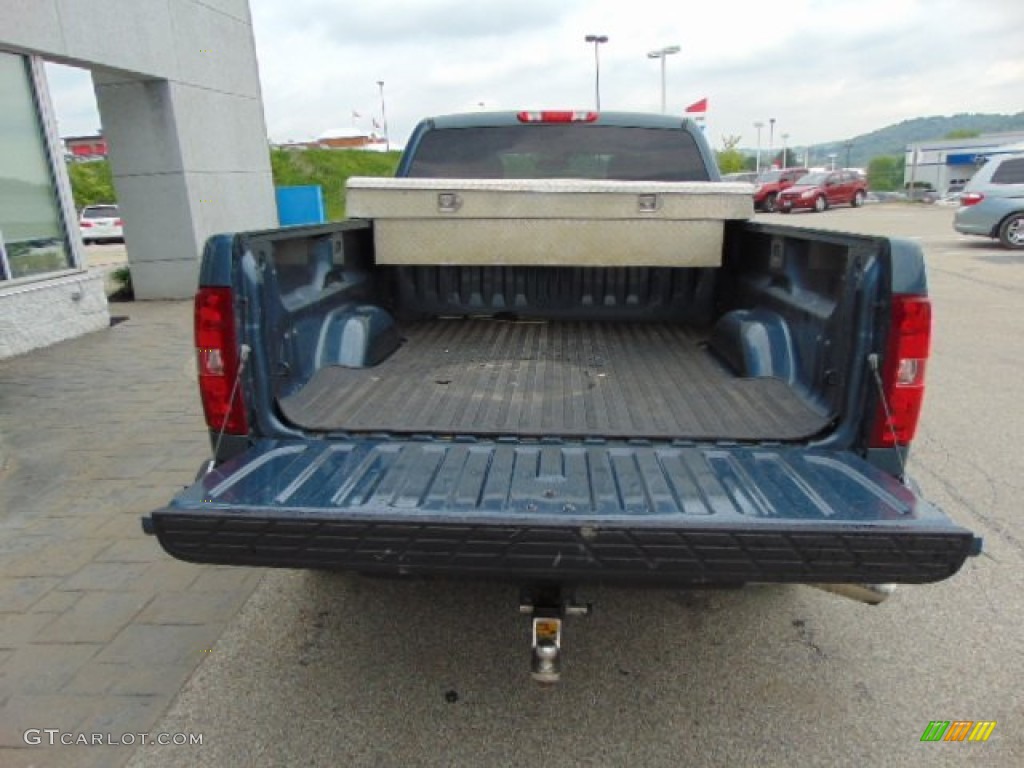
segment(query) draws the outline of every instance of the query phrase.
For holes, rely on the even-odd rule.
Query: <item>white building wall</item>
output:
[[[126,246],[137,298],[187,298],[194,293],[202,244],[209,235],[219,232],[276,226],[277,220],[252,27],[248,0],[104,0],[100,13],[96,4],[79,0],[0,0],[0,49],[29,53],[91,69],[125,227]]]
[[[88,333],[109,327],[110,321],[104,283],[104,274],[94,270],[4,288],[0,300],[0,360]]]
[[[1006,132],[969,138],[916,142],[907,146],[905,153],[905,182],[928,183],[935,190],[944,191],[951,183],[968,181],[980,165],[974,163],[949,163],[949,157],[963,155],[988,155],[1005,151],[1013,151],[1011,146],[1024,140],[1024,132]]]

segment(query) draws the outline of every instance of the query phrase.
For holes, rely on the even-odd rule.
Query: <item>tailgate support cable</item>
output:
[[[251,348],[243,343],[240,348],[238,369],[233,383],[224,417],[214,445],[212,457],[203,468],[202,475],[208,474],[214,469],[233,404],[238,392],[241,380]]]
[[[879,357],[877,353],[868,354],[867,360],[877,387],[887,423],[893,440],[893,446],[899,462],[901,473],[901,479],[906,481],[906,463],[903,449],[898,443],[895,429],[893,422],[891,409],[886,397],[884,386],[879,373]]]

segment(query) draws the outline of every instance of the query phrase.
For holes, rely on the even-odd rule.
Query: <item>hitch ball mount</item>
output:
[[[542,684],[553,684],[560,681],[562,667],[562,634],[564,618],[570,616],[585,616],[591,614],[592,606],[586,603],[578,603],[572,593],[563,591],[561,587],[534,587],[521,590],[519,609],[521,613],[532,617],[531,645],[531,659],[530,668],[533,679]]]

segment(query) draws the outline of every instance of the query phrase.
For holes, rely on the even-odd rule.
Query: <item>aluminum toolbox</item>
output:
[[[725,220],[744,220],[754,215],[750,185],[720,182],[642,182],[564,179],[512,180],[481,180],[351,177],[347,184],[347,212],[350,217],[374,220],[375,258],[378,264],[433,265],[638,266],[720,267]]]

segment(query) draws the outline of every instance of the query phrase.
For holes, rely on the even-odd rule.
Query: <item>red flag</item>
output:
[[[708,100],[706,97],[692,104],[685,109],[685,113],[703,113],[707,111]]]

